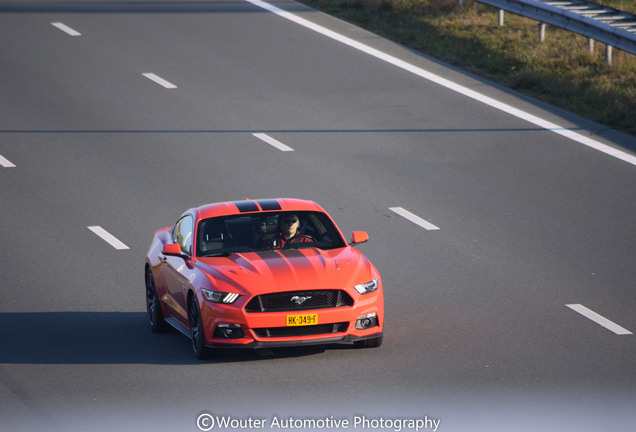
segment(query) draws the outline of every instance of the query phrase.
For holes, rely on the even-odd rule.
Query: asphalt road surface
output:
[[[634,431],[636,416],[636,141],[504,90],[293,2],[276,2],[277,9],[240,0],[159,1],[0,0],[0,288],[0,431],[378,430],[383,431]],[[246,198],[296,197],[315,200],[328,210],[346,234],[365,229],[372,239],[360,247],[383,274],[386,306],[385,340],[381,348],[362,350],[338,346],[223,353],[208,362],[194,359],[189,340],[178,333],[151,334],[145,316],[143,261],[155,229],[172,225],[185,209],[205,203]]]

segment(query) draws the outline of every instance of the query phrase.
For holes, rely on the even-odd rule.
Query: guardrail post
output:
[[[457,0],[457,8],[462,8],[462,0]]]
[[[589,54],[594,54],[594,39],[590,38],[588,40],[588,51],[591,53]]]
[[[544,42],[545,38],[545,34],[546,24],[544,23],[539,23],[539,42]]]
[[[606,64],[609,66],[613,65],[612,64],[612,47],[611,45],[607,45],[606,48]]]
[[[622,51],[636,55],[636,34],[627,30],[626,24],[636,21],[636,15],[621,11],[584,0],[551,1],[543,0],[472,0],[476,2],[485,4],[498,10],[498,23],[500,27],[504,25],[504,10],[522,16],[576,33],[604,44],[611,44]],[[574,12],[581,9],[582,4],[587,11],[588,5],[595,4],[594,9],[600,11],[600,16],[596,18]],[[594,0],[602,3],[604,0]]]

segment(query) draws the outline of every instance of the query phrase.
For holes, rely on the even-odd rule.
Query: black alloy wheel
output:
[[[151,329],[154,333],[159,333],[167,331],[169,327],[165,321],[161,309],[152,272],[149,268],[146,271],[145,279],[146,289],[146,301],[148,317]]]
[[[209,357],[211,351],[205,345],[205,333],[198,303],[194,295],[189,302],[189,317],[192,334],[192,345],[195,356],[199,359],[205,359]]]

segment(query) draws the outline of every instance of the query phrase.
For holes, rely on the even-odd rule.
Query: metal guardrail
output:
[[[542,23],[553,25],[603,43],[610,47],[614,47],[629,53],[636,55],[636,15],[584,0],[473,0],[481,3],[522,16],[536,20]],[[611,63],[611,51],[608,47],[608,63]],[[502,24],[502,14],[500,14],[500,24]]]

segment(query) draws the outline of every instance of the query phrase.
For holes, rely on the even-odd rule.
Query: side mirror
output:
[[[175,243],[171,243],[169,244],[165,244],[162,250],[162,254],[168,256],[175,256],[180,257],[183,255],[181,249],[180,245]]]
[[[369,236],[367,232],[361,231],[354,231],[352,234],[352,239],[351,244],[358,244],[363,243],[369,240]]]

